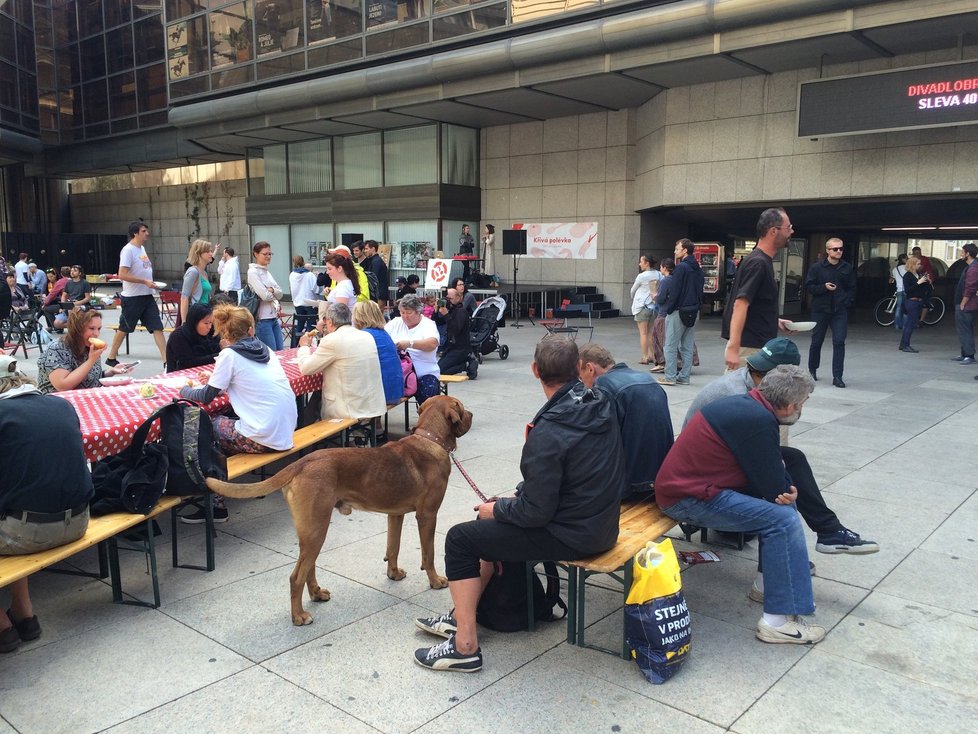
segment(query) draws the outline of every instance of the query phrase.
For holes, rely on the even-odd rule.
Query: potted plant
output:
[[[251,51],[252,43],[251,39],[250,26],[246,25],[236,29],[232,28],[224,35],[224,39],[234,51],[233,61],[238,62],[247,61],[251,59]]]

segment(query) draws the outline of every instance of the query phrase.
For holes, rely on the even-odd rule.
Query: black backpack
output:
[[[205,482],[206,477],[227,480],[226,458],[218,445],[212,421],[201,405],[185,399],[174,399],[171,403],[157,410],[154,415],[160,418],[160,443],[166,447],[169,460],[169,469],[166,481],[166,494],[174,496],[202,495],[208,491]]]
[[[518,561],[504,561],[495,563],[495,570],[480,599],[477,609],[477,623],[485,627],[502,632],[522,631],[528,628],[528,613],[526,575],[527,562]],[[556,565],[552,560],[542,562],[547,581],[546,590],[535,572],[532,577],[534,618],[538,621],[552,621],[566,617],[568,607],[559,596],[559,578]],[[562,612],[558,617],[553,611],[556,605]]]

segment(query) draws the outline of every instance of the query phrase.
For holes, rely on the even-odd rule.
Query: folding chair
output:
[[[161,308],[161,315],[164,327],[175,327],[179,313],[181,294],[176,291],[168,291],[164,290],[159,292]]]

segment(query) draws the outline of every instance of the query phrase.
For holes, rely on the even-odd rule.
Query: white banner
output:
[[[438,289],[448,287],[452,261],[451,259],[437,259],[433,258],[428,260],[424,289]]]
[[[527,256],[539,258],[582,259],[597,259],[597,236],[598,226],[597,222],[587,222],[583,223],[514,223],[511,228],[527,230]]]

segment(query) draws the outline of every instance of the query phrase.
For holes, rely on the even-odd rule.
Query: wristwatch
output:
[[[414,348],[415,342],[412,338],[409,343],[409,348]]]

